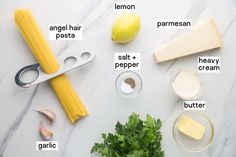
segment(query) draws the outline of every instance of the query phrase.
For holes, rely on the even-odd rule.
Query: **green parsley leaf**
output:
[[[97,152],[104,157],[164,157],[164,153],[161,148],[161,144],[162,136],[160,131],[161,123],[160,119],[153,118],[148,114],[145,121],[141,120],[138,114],[134,113],[129,117],[128,123],[122,124],[118,121],[115,127],[115,134],[110,133],[106,134],[102,133],[103,143],[95,143],[91,150],[91,153]]]

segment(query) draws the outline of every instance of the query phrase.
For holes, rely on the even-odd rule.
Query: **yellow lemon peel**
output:
[[[125,13],[117,18],[114,22],[112,28],[112,39],[114,42],[121,43],[127,43],[134,39],[138,32],[139,32],[141,24],[140,23],[140,16],[137,15],[133,13]]]

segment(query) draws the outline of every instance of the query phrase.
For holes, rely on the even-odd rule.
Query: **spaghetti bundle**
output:
[[[56,59],[47,43],[36,22],[30,11],[26,9],[17,9],[15,12],[15,21],[17,25],[19,30],[27,43],[31,49],[35,57],[39,63],[44,72],[48,74],[56,72],[59,68],[59,64],[58,64]],[[86,116],[88,113],[85,107],[82,103],[79,98],[66,76],[63,74],[49,80],[50,84],[54,90],[58,97],[71,123],[74,123],[81,118]]]

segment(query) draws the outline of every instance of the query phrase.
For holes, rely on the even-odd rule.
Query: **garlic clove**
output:
[[[43,140],[47,140],[47,141],[51,140],[53,136],[53,132],[52,132],[47,129],[43,127],[40,127],[39,131],[40,135],[41,136]]]
[[[51,125],[54,121],[56,117],[55,113],[52,111],[48,109],[35,109],[35,111],[40,113],[45,116],[46,116],[46,117],[48,120]]]

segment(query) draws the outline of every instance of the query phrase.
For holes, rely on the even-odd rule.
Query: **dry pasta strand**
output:
[[[59,68],[59,67],[58,63],[49,46],[48,45],[46,40],[40,30],[40,29],[31,13],[28,9],[17,9],[15,12],[15,21],[17,25],[19,30],[30,48],[31,49],[33,54],[39,63],[44,72],[48,74],[56,72]],[[74,123],[80,119],[88,115],[88,111],[87,110],[76,93],[66,76],[63,74],[49,80],[50,84],[54,90],[62,105],[71,123]]]

